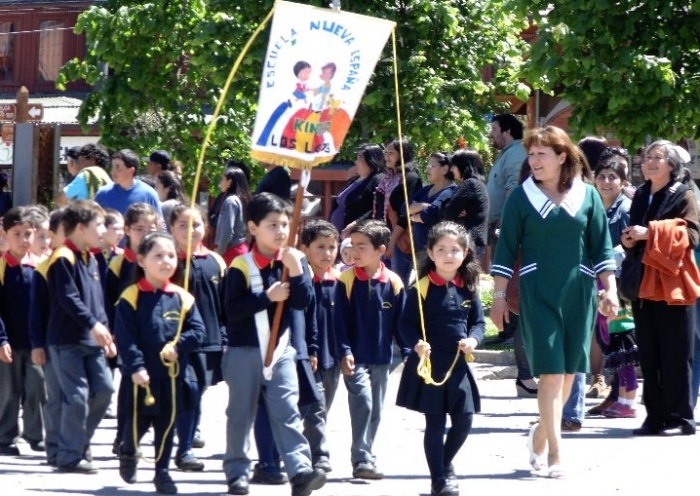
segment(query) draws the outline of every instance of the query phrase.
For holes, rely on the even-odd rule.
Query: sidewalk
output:
[[[587,419],[581,432],[565,434],[562,450],[566,479],[550,480],[530,473],[525,442],[529,422],[537,416],[536,399],[516,399],[514,380],[497,378],[508,374],[507,367],[477,361],[473,364],[482,397],[482,413],[475,417],[473,431],[455,462],[462,494],[537,496],[560,494],[571,496],[595,493],[604,496],[644,495],[663,488],[665,493],[697,486],[697,456],[700,451],[700,436],[651,438],[631,438],[630,429],[640,426],[644,412],[643,405],[637,405],[640,419]],[[430,481],[422,447],[423,415],[396,407],[394,403],[402,365],[391,374],[382,423],[376,444],[377,463],[386,475],[385,480],[368,482],[351,479],[349,456],[350,439],[346,392],[341,384],[330,415],[328,432],[331,445],[331,462],[334,469],[325,488],[312,494],[319,496],[380,496],[429,495]],[[93,451],[100,473],[96,475],[57,474],[23,442],[20,446],[22,457],[0,457],[0,471],[2,494],[7,496],[36,494],[126,496],[154,493],[152,465],[141,463],[138,483],[130,486],[122,482],[117,472],[118,461],[110,454],[116,420],[104,420],[95,437]],[[200,495],[226,494],[226,487],[221,462],[225,441],[225,411],[228,393],[225,385],[220,384],[206,393],[204,400],[203,436],[207,443],[206,447],[196,452],[206,464],[205,473],[171,472],[181,494]],[[290,494],[290,486],[252,486],[250,495],[273,496]],[[154,456],[150,435],[143,443],[146,456]],[[599,400],[586,400],[588,408]]]

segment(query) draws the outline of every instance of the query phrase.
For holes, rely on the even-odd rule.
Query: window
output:
[[[13,69],[14,41],[15,37],[14,33],[15,29],[14,23],[8,22],[0,22],[0,81],[13,81]]]
[[[39,55],[38,67],[40,81],[55,81],[59,71],[63,64],[63,51],[64,31],[65,23],[62,21],[52,21],[41,21],[40,28]]]

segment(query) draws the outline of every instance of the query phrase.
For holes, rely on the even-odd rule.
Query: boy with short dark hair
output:
[[[33,274],[30,299],[29,336],[31,347],[31,359],[34,364],[43,367],[47,396],[44,408],[45,444],[47,462],[51,466],[56,466],[61,412],[61,392],[57,374],[53,367],[53,363],[48,357],[46,338],[50,299],[48,284],[46,277],[50,261],[50,257],[39,263]],[[49,226],[50,249],[54,251],[64,244],[65,240],[62,222],[64,209],[57,209],[50,213]]]
[[[315,220],[306,224],[301,233],[301,247],[307,258],[314,275],[313,280],[315,295],[317,334],[317,344],[309,348],[310,359],[315,370],[315,376],[318,388],[321,393],[322,401],[314,405],[304,418],[304,434],[310,443],[314,467],[320,468],[327,472],[331,471],[329,450],[325,434],[327,415],[338,387],[340,372],[340,362],[333,318],[333,310],[336,286],[340,272],[333,266],[338,250],[339,233],[333,224],[324,220]]]
[[[101,284],[96,260],[90,250],[99,247],[104,229],[104,212],[100,206],[91,200],[79,200],[65,208],[63,222],[66,242],[52,254],[47,273],[49,291],[54,304],[50,305],[47,329],[47,341],[50,357],[59,380],[63,401],[60,424],[60,438],[56,460],[59,471],[90,474],[97,471],[91,461],[89,443],[99,423],[105,414],[114,391],[111,377],[104,354],[112,355],[116,352],[111,334],[108,330]]]
[[[6,212],[2,220],[6,236],[8,249],[0,259],[0,455],[18,456],[20,452],[14,441],[20,435],[18,419],[21,401],[23,413],[23,437],[28,441],[33,451],[44,451],[43,426],[41,411],[46,398],[42,368],[32,363],[28,321],[31,281],[38,259],[31,251],[35,230],[34,216],[28,207],[15,207]]]
[[[247,453],[249,433],[261,393],[267,406],[275,439],[291,481],[293,496],[307,496],[324,485],[326,480],[325,471],[312,468],[309,444],[303,435],[298,405],[299,393],[294,350],[289,344],[290,326],[293,309],[303,310],[310,304],[313,292],[306,262],[301,251],[285,246],[289,235],[289,220],[292,206],[275,195],[264,193],[254,197],[247,206],[248,232],[255,238],[251,253],[235,258],[226,274],[224,286],[224,305],[229,348],[223,359],[223,375],[229,389],[229,402],[227,410],[227,445],[223,464],[228,483],[228,493],[242,495],[249,494],[250,460]],[[271,367],[263,367],[276,304],[285,304]],[[281,282],[283,267],[289,271],[289,282]]]
[[[405,304],[405,290],[399,276],[385,267],[381,260],[389,243],[390,231],[382,221],[368,220],[357,224],[350,232],[352,244],[354,267],[341,273],[336,287],[334,319],[341,355],[341,366],[348,394],[352,433],[351,460],[353,467],[353,477],[365,479],[381,479],[384,475],[377,469],[372,448],[380,420],[392,356],[392,337],[396,340],[405,359],[411,350],[399,332],[399,317]]]

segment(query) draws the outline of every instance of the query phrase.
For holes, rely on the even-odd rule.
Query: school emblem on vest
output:
[[[162,318],[166,321],[175,321],[175,322],[179,321],[180,315],[179,311],[172,310],[165,312],[162,316]]]
[[[382,304],[382,308],[385,309],[389,309],[393,308],[391,303],[387,301],[384,301]]]

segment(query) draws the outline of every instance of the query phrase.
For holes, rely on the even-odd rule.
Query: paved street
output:
[[[551,480],[530,474],[525,439],[529,423],[536,416],[536,400],[516,398],[513,379],[494,379],[495,366],[475,364],[483,401],[483,412],[475,418],[474,430],[455,462],[462,494],[544,495],[551,491],[559,494],[642,495],[651,493],[651,489],[697,487],[697,456],[700,451],[700,437],[630,438],[630,430],[641,423],[641,419],[587,419],[581,432],[564,435],[563,452],[567,478],[560,480]],[[349,459],[350,436],[346,395],[342,384],[330,415],[329,435],[331,443],[333,471],[326,486],[313,494],[321,496],[378,496],[429,495],[430,481],[422,447],[422,415],[393,406],[401,368],[391,374],[386,406],[376,445],[379,466],[386,474],[385,480],[369,482],[352,480]],[[58,474],[42,463],[44,459],[29,451],[28,444],[20,443],[21,457],[0,457],[0,475],[2,495],[49,493],[67,495],[121,495],[128,496],[153,493],[152,466],[142,462],[139,474],[140,483],[130,486],[122,482],[117,471],[118,463],[110,453],[116,421],[104,421],[94,440],[93,451],[100,473],[96,475]],[[221,456],[225,442],[225,406],[227,402],[227,388],[222,384],[208,391],[205,397],[205,415],[202,427],[207,446],[195,452],[206,462],[205,473],[172,472],[180,494],[204,495],[226,493],[226,484],[221,468]],[[251,496],[290,495],[289,485],[281,486],[251,486]],[[154,456],[149,436],[144,444],[146,456]],[[598,401],[587,400],[587,408]],[[641,415],[644,406],[636,405]]]

